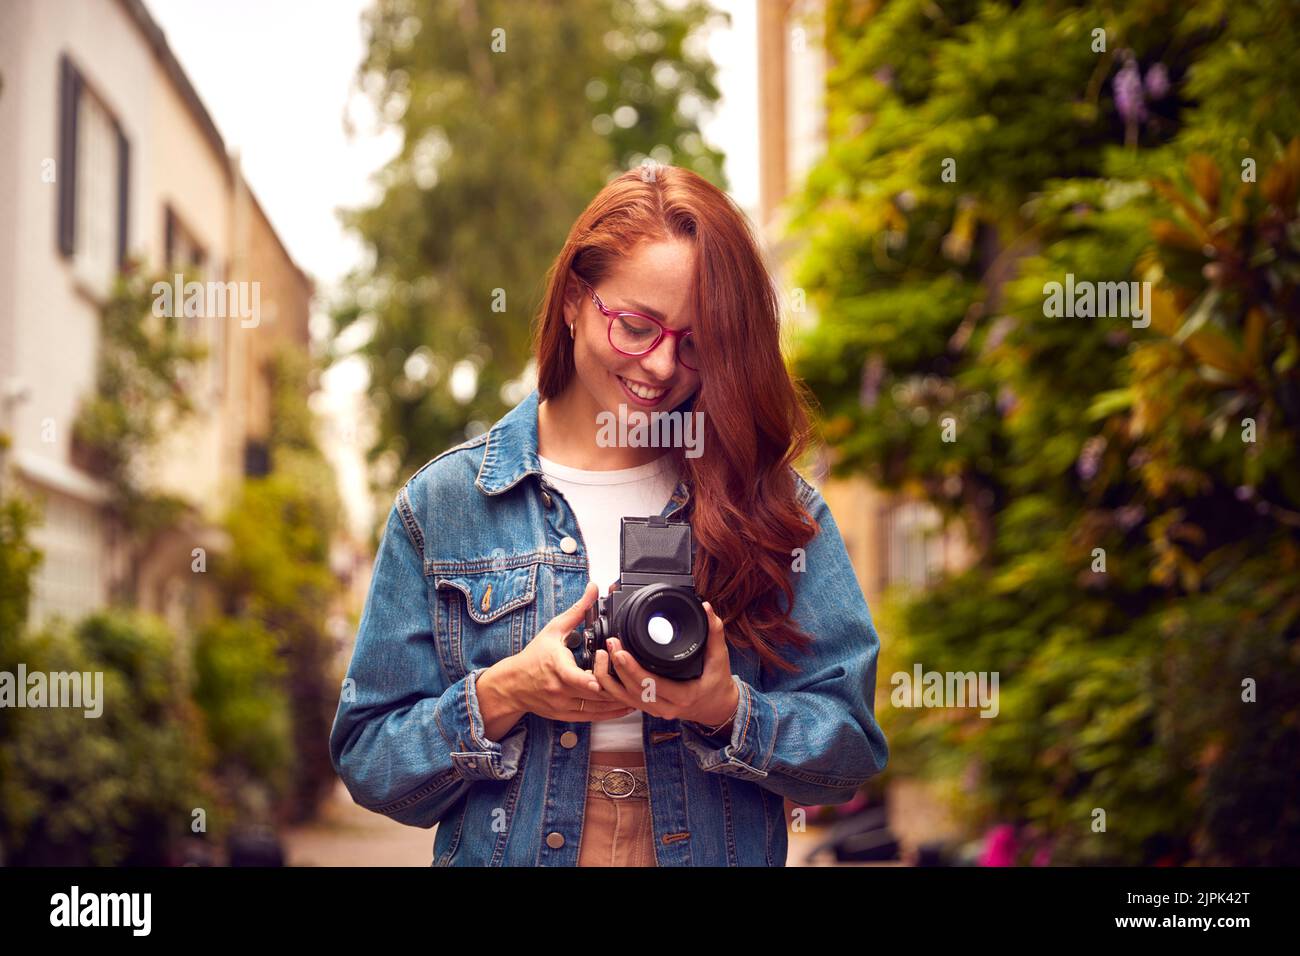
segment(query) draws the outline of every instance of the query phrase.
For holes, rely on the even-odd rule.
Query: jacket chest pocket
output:
[[[536,597],[537,563],[519,567],[487,570],[439,572],[435,574],[434,615],[439,656],[454,682],[476,668],[487,667],[522,650],[536,630]]]

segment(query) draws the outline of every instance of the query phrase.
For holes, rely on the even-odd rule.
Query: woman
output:
[[[787,849],[784,799],[807,805],[845,802],[887,763],[887,743],[872,713],[878,639],[837,527],[822,497],[790,467],[805,447],[808,415],[780,355],[778,298],[744,216],[718,188],[683,168],[651,167],[612,179],[575,223],[552,270],[536,331],[538,388],[484,434],[436,457],[406,482],[389,515],[330,743],[333,763],[358,804],[411,825],[437,828],[433,865],[785,865]],[[585,671],[563,639],[619,577],[619,519],[655,515],[690,525],[694,540],[693,577],[709,623],[702,674],[678,680],[648,673],[614,637]],[[633,443],[611,420],[636,423],[635,413],[671,412],[676,448]]]

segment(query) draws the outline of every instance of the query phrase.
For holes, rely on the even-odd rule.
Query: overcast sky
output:
[[[400,144],[395,135],[377,136],[369,105],[352,86],[364,50],[359,16],[369,0],[144,0],[231,150],[238,151],[247,178],[295,260],[325,286],[341,277],[360,259],[360,246],[339,227],[335,209],[365,203],[374,194],[368,177],[391,157]],[[715,7],[733,13],[732,29],[714,31],[708,46],[718,67],[723,103],[704,129],[705,139],[726,151],[727,171],[737,203],[752,213],[758,199],[755,0],[714,0]],[[358,134],[350,141],[343,126],[345,113],[352,118]]]

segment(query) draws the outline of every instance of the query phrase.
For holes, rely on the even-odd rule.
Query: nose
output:
[[[641,358],[640,365],[644,371],[658,381],[667,381],[674,374],[677,362],[676,354],[677,340],[672,336],[664,335],[662,339],[651,352]]]

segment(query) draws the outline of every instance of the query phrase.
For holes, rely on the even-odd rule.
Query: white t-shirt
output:
[[[608,471],[594,471],[571,468],[539,455],[542,472],[573,509],[588,555],[590,579],[597,584],[602,597],[619,578],[621,518],[660,515],[676,487],[678,476],[669,452],[652,462],[631,468]],[[592,723],[591,751],[633,751],[642,749],[642,711],[635,710],[624,717]]]

